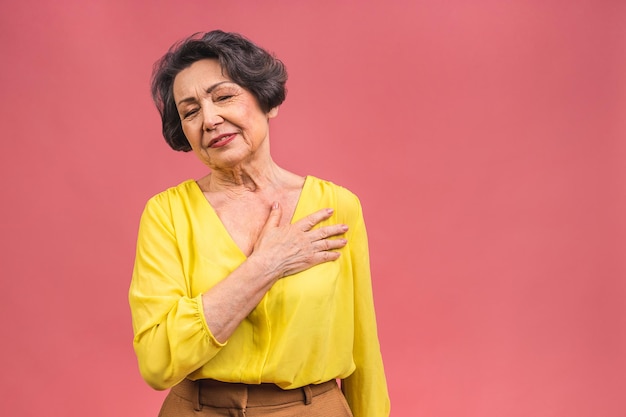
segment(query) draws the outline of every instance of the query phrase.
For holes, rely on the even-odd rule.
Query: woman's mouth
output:
[[[211,148],[218,148],[226,145],[232,141],[235,137],[237,133],[226,133],[228,134],[223,134],[218,136],[210,141],[208,147]]]

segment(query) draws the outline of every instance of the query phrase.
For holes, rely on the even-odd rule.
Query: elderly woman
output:
[[[152,81],[152,95],[162,118],[164,138],[174,150],[193,151],[210,172],[199,180],[188,180],[149,199],[141,218],[135,264],[129,295],[134,329],[134,346],[142,376],[155,389],[172,388],[163,405],[160,416],[332,416],[383,417],[389,415],[389,401],[378,339],[371,287],[367,238],[359,200],[348,190],[312,176],[302,177],[279,167],[270,155],[269,121],[276,116],[285,96],[286,70],[280,61],[238,34],[215,31],[191,37],[173,46],[156,64]]]

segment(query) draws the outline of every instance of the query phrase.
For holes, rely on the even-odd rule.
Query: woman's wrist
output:
[[[267,283],[268,289],[279,279],[282,277],[281,273],[276,268],[272,268],[268,261],[261,256],[257,255],[253,253],[248,258],[246,262],[247,266],[250,268],[251,274],[258,281]]]

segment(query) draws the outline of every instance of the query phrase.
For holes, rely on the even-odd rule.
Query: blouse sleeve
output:
[[[204,317],[201,294],[192,297],[185,276],[171,211],[166,197],[159,195],[149,201],[142,215],[139,228],[135,264],[129,294],[129,299],[133,322],[134,339],[133,344],[142,377],[155,389],[166,389],[176,384],[214,357],[224,345],[218,342],[208,328]]]
[[[371,281],[369,255],[367,234],[363,218],[361,206],[357,199],[358,213],[351,228],[351,236],[348,237],[353,274],[354,286],[354,337],[353,356],[356,368],[350,376],[342,381],[342,388],[353,413],[355,417],[385,417],[390,415],[390,404],[378,337]]]

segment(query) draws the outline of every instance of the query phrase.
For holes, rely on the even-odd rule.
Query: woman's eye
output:
[[[216,98],[216,101],[220,102],[221,101],[225,101],[233,97],[232,95],[221,95]]]
[[[191,117],[192,116],[197,113],[197,109],[193,109],[189,111],[185,113],[184,113],[183,117],[186,119]]]

